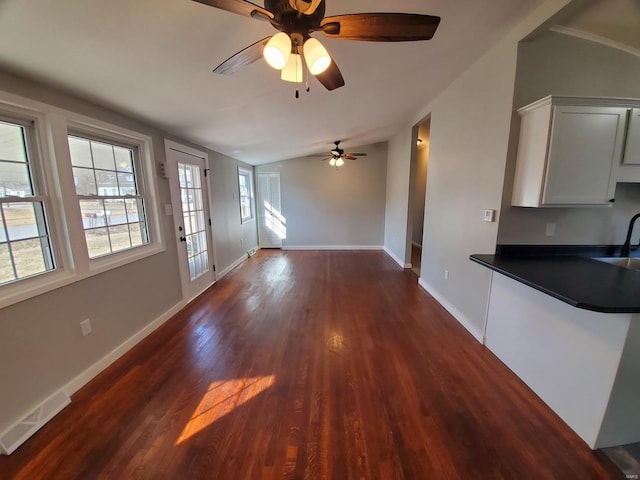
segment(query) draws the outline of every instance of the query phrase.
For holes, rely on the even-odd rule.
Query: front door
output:
[[[188,301],[194,298],[215,282],[215,276],[208,179],[208,154],[165,140],[167,159],[167,171],[169,179],[181,277],[183,299]]]

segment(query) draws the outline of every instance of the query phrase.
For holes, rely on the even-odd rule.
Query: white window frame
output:
[[[165,251],[166,247],[160,220],[156,169],[153,151],[153,141],[150,136],[9,93],[0,91],[0,112],[33,122],[35,134],[32,148],[37,148],[37,163],[33,165],[38,169],[39,181],[43,181],[43,188],[47,193],[47,225],[54,255],[56,269],[0,286],[0,308],[10,305],[89,277]],[[68,141],[69,132],[73,134],[84,134],[137,148],[140,169],[137,181],[144,193],[145,215],[150,243],[89,260],[79,203],[75,188]]]
[[[131,197],[119,195],[112,196],[108,195],[81,195],[76,193],[76,200],[79,204],[81,200],[94,199],[98,199],[103,200],[111,198],[139,198],[142,200],[144,207],[143,215],[146,228],[145,237],[147,237],[147,243],[122,250],[113,252],[93,258],[89,259],[90,264],[96,265],[108,257],[113,257],[125,252],[128,252],[135,249],[143,249],[152,243],[152,238],[147,217],[147,204],[149,200],[146,194],[146,182],[144,176],[145,169],[140,157],[144,146],[141,142],[129,143],[130,138],[124,138],[111,135],[107,138],[101,130],[93,128],[89,131],[85,126],[78,129],[70,125],[68,129],[68,136],[119,146],[130,149],[134,151],[133,166],[133,175],[135,175],[135,181],[138,194]],[[84,224],[83,226],[83,234],[85,234]]]
[[[254,191],[253,172],[249,169],[242,167],[238,167],[238,197],[240,212],[241,224],[247,223],[255,220],[255,212],[254,199],[255,195]],[[250,208],[250,216],[246,217],[242,215],[242,200],[243,196],[240,189],[240,177],[242,176],[248,179],[249,185],[249,194],[248,196]]]

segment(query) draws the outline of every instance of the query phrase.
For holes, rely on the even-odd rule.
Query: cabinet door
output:
[[[568,106],[556,106],[554,109],[551,141],[542,204],[547,205],[607,205],[613,197],[615,190],[615,169],[621,160],[626,114],[625,108]]]
[[[626,140],[625,150],[623,163],[636,165],[640,164],[640,108],[634,108],[630,113],[629,121]]]

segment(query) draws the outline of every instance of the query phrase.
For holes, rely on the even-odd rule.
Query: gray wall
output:
[[[388,141],[388,152],[385,211],[384,245],[387,252],[393,256],[396,261],[404,266],[409,266],[411,259],[411,249],[407,247],[411,242],[411,238],[407,238],[409,211],[410,173],[411,168],[412,148],[414,148],[412,127],[407,127],[399,132]]]
[[[381,247],[383,243],[385,212],[387,143],[380,143],[366,146],[352,147],[345,150],[368,153],[366,157],[361,157],[354,161],[347,161],[344,166],[336,169],[320,158],[297,158],[254,167],[256,172],[280,172],[282,214],[286,218],[287,236],[283,241],[283,247],[330,247],[335,246],[358,247]]]
[[[162,207],[160,219],[165,235],[166,251],[49,292],[0,310],[0,431],[4,430],[54,392],[62,387],[129,338],[181,301],[181,291],[172,218],[164,216]],[[240,215],[237,197],[237,162],[209,150],[212,168],[213,212],[216,228],[214,232],[219,268],[223,269],[256,243],[255,224],[240,227]],[[180,140],[141,122],[43,85],[0,71],[0,89],[140,132],[152,137],[156,163],[164,160],[164,137]],[[160,205],[170,203],[168,181],[158,178]],[[93,333],[83,338],[78,323],[85,318],[91,318]],[[244,237],[244,246],[240,246],[239,237]],[[234,201],[231,193],[234,188],[236,192]]]
[[[242,224],[239,204],[238,169],[240,165],[252,171],[252,166],[245,164],[223,154],[208,150],[211,173],[210,180],[212,184],[211,195],[213,206],[212,214],[213,230],[216,254],[216,261],[219,267],[218,272],[222,271],[243,256],[250,249],[258,246],[257,233],[257,223],[255,219]]]
[[[592,42],[557,33],[549,32],[531,41],[521,43],[519,48],[514,99],[514,110],[548,95],[599,96],[640,98],[640,58],[625,52]],[[623,244],[628,221],[631,216],[640,211],[640,184],[618,184],[616,191],[616,203],[610,208],[557,208],[539,209],[510,207],[515,168],[520,119],[516,112],[513,117],[511,139],[505,177],[505,185],[498,237],[499,244]],[[545,237],[546,223],[556,223],[555,237]],[[634,238],[640,237],[640,229]]]
[[[404,238],[397,239],[398,225],[404,231],[407,225],[408,175],[411,156],[411,133],[414,126],[431,113],[431,141],[420,283],[431,292],[464,324],[479,338],[482,334],[490,282],[490,271],[468,261],[471,253],[490,253],[494,251],[497,237],[497,223],[483,222],[483,209],[500,209],[512,111],[518,42],[566,5],[569,1],[549,0],[544,2],[486,53],[434,100],[416,113],[412,122],[399,131],[390,142],[387,206],[387,218],[391,214],[395,217],[386,223],[385,246],[396,256],[404,260],[406,253]],[[449,270],[449,280],[444,279],[444,270]]]

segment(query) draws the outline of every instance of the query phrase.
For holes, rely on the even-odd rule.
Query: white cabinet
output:
[[[625,164],[640,165],[640,108],[635,108],[630,111],[629,118],[623,163]]]
[[[592,99],[582,99],[549,96],[518,111],[522,118],[512,202],[512,206],[536,207],[608,205],[615,195],[616,169],[621,162],[627,113],[627,108],[616,106],[604,106],[602,102],[596,102]],[[595,104],[588,105],[589,100]]]

